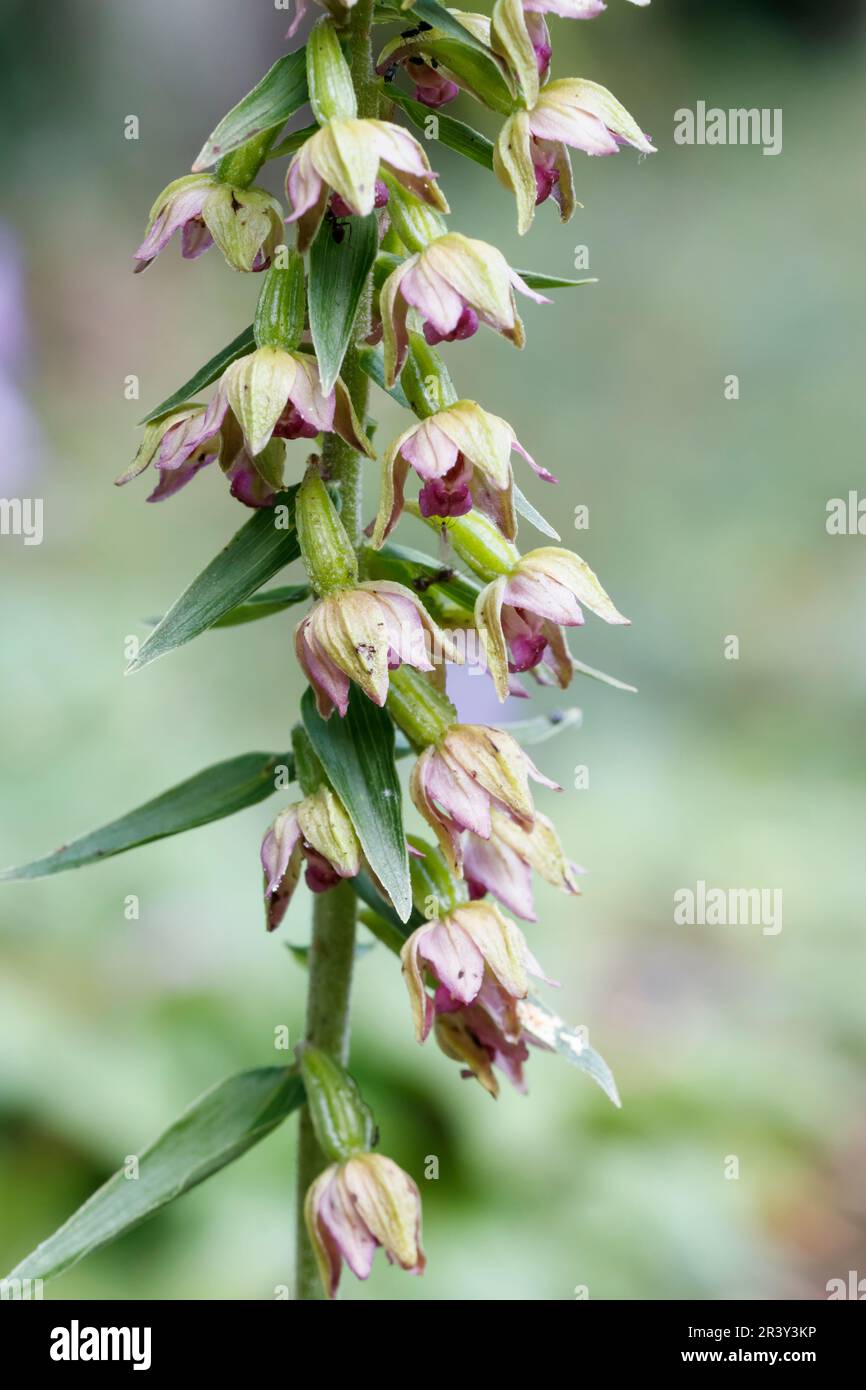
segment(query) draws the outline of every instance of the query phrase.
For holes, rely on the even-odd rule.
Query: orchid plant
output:
[[[552,200],[565,223],[576,209],[569,149],[596,156],[654,147],[612,93],[586,78],[553,77],[549,17],[588,21],[605,9],[600,0],[496,0],[491,17],[446,8],[433,0],[327,0],[304,45],[285,55],[219,124],[192,167],[158,196],[134,262],[144,271],[177,235],[187,260],[216,247],[233,270],[261,276],[254,323],[148,416],[140,449],[122,484],[152,467],[151,503],[171,497],[215,462],[250,518],[153,630],[130,665],[133,671],[209,629],[265,618],[309,602],[294,631],[296,657],[308,684],[288,751],[230,758],[54,854],[5,874],[26,879],[71,868],[225,816],[296,782],[298,790],[265,831],[261,849],[266,929],[278,930],[302,873],[314,897],[306,1030],[292,1065],[243,1072],[209,1091],[138,1160],[137,1183],[118,1174],[12,1273],[49,1278],[130,1227],[243,1152],[299,1110],[297,1298],[335,1297],[343,1263],[364,1280],[378,1248],[409,1273],[424,1270],[419,1186],[376,1150],[377,1127],[347,1067],[350,989],[358,921],[401,959],[410,1025],[496,1098],[502,1076],[522,1092],[530,1046],[558,1053],[590,1074],[617,1101],[613,1080],[601,1057],[534,994],[532,980],[550,983],[513,916],[534,923],[533,875],[567,894],[579,893],[577,874],[552,821],[535,807],[531,783],[555,788],[526,750],[578,714],[533,717],[498,728],[463,722],[449,696],[447,666],[465,661],[470,644],[500,700],[527,693],[522,677],[567,689],[576,671],[601,676],[571,657],[566,634],[590,611],[609,624],[626,623],[586,562],[555,543],[517,550],[518,514],[552,541],[560,540],[513,481],[512,454],[549,485],[554,474],[530,455],[509,423],[454,388],[439,347],[467,339],[486,326],[521,349],[526,339],[517,297],[544,306],[546,290],[582,283],[512,269],[498,248],[449,228],[447,199],[427,157],[430,140],[490,170],[514,197],[519,232],[528,232],[538,205]],[[360,484],[377,456],[368,398],[374,384],[414,417],[382,451],[378,509],[366,526]],[[495,143],[441,109],[464,92],[503,122]],[[438,533],[439,553],[429,556],[391,541],[405,512]],[[406,834],[396,762],[412,759],[408,792],[430,838]],[[266,161],[287,157],[286,206],[253,182]],[[304,579],[275,589],[262,586],[299,559]],[[308,102],[315,121],[279,139],[288,121]],[[372,44],[377,26],[391,26],[382,46]],[[304,16],[300,0],[289,37]]]

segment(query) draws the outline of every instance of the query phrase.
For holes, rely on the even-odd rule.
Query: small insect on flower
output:
[[[423,202],[443,212],[448,212],[447,202],[435,182],[436,177],[419,142],[403,128],[386,121],[335,116],[307,140],[291,161],[286,178],[286,193],[292,209],[287,221],[298,223],[298,250],[303,253],[310,247],[324,215],[332,191],[338,195],[346,214],[365,216],[382,204],[382,185],[379,175],[380,166]]]

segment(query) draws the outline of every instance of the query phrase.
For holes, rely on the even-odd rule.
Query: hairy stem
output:
[[[355,941],[355,896],[351,883],[345,882],[315,898],[312,945],[309,960],[309,985],[307,1005],[306,1040],[344,1064],[348,1061],[350,993]],[[303,1212],[305,1195],[310,1184],[327,1164],[314,1134],[308,1108],[304,1107],[300,1117],[297,1177],[296,1299],[308,1301],[322,1299],[324,1295],[305,1225]]]
[[[349,1051],[349,1012],[356,929],[356,898],[351,884],[347,881],[315,897],[307,999],[306,1040],[345,1065]],[[327,1163],[315,1138],[309,1113],[305,1106],[300,1117],[297,1176],[296,1299],[308,1301],[324,1298],[302,1211],[308,1187]],[[362,542],[362,458],[334,433],[325,438],[321,458],[329,476],[341,485],[341,518],[354,549],[359,550]],[[360,117],[376,116],[378,109],[378,86],[372,66],[371,39],[373,0],[359,0],[349,15],[350,63]],[[360,421],[365,421],[369,383],[353,344],[347,352],[341,373]],[[356,323],[355,342],[360,343],[370,330],[372,280],[363,294]]]

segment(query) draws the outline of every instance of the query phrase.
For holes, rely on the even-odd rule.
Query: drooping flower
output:
[[[257,457],[248,451],[239,425],[230,411],[216,426],[209,407],[194,403],[171,412],[149,425],[132,465],[116,479],[116,485],[124,485],[153,463],[158,475],[158,482],[146,501],[153,502],[162,501],[180,491],[207,465],[217,461],[230,484],[231,494],[245,505],[254,508],[271,506],[282,483],[285,447],[281,440],[273,439]]]
[[[512,999],[491,980],[486,980],[474,1003],[465,1006],[440,985],[435,992],[433,1033],[440,1050],[450,1059],[464,1064],[461,1074],[464,1078],[476,1077],[487,1092],[495,1099],[499,1093],[499,1084],[492,1068],[500,1069],[519,1093],[526,1093],[523,1066],[529,1056],[527,1043],[536,1041],[524,1031],[521,1020],[521,1007],[524,1001]]]
[[[495,903],[478,901],[454,908],[441,919],[428,922],[414,931],[401,949],[404,976],[411,1003],[418,1041],[423,1042],[428,1035],[435,1015],[433,998],[426,992],[425,973],[429,971],[457,1005],[468,1006],[478,999],[486,982],[510,1000],[525,998],[529,990],[529,975],[547,980],[531,952],[520,929],[500,912]]]
[[[310,1185],[305,1202],[305,1220],[324,1288],[329,1298],[336,1296],[343,1260],[360,1280],[369,1276],[377,1246],[384,1249],[390,1263],[396,1263],[409,1273],[422,1274],[426,1262],[421,1243],[421,1209],[420,1196],[415,1182],[389,1158],[373,1153],[358,1153],[341,1164],[332,1164]]]
[[[361,869],[361,847],[351,821],[342,803],[330,787],[325,785],[278,815],[267,832],[261,846],[267,926],[269,931],[275,930],[283,919],[304,866],[306,883],[313,892],[319,893],[331,888],[342,878],[354,878]]]
[[[518,229],[523,235],[531,224],[536,204],[552,194],[559,204],[563,221],[568,221],[575,208],[567,146],[592,155],[614,155],[625,142],[643,153],[654,153],[654,147],[624,107],[601,85],[582,79],[565,78],[553,81],[541,89],[533,109],[518,112],[507,119],[502,128],[494,151],[494,169],[500,181],[515,193],[518,209]]]
[[[501,701],[508,696],[508,673],[534,670],[542,661],[551,664],[563,689],[570,683],[573,668],[561,628],[584,624],[581,604],[610,624],[629,625],[629,620],[618,611],[589,566],[577,555],[557,547],[541,547],[520,557],[509,573],[488,584],[476,600],[475,624],[484,637],[488,665]]]
[[[498,898],[506,908],[525,920],[536,921],[532,881],[533,870],[554,887],[571,894],[580,894],[576,874],[581,871],[567,860],[552,822],[537,810],[532,826],[527,828],[500,810],[494,809],[491,816],[491,836],[485,840],[471,833],[467,835],[464,853],[464,874],[472,899],[479,898],[488,891]]]
[[[482,321],[519,347],[525,342],[523,325],[516,308],[515,289],[538,303],[551,302],[531,289],[494,246],[456,233],[446,233],[406,260],[391,273],[382,288],[380,299],[387,384],[393,385],[404,364],[408,347],[408,315],[411,307],[417,310],[423,322],[424,336],[429,344],[470,338]]]
[[[405,483],[411,467],[423,482],[418,503],[422,516],[462,516],[474,507],[486,515],[508,539],[514,539],[516,528],[512,492],[511,450],[517,450],[544,481],[555,482],[554,476],[534,462],[506,421],[482,409],[474,401],[460,400],[409,428],[390,445],[383,459],[379,509],[371,542],[376,549],[382,545],[403,513]]]
[[[361,429],[344,383],[339,378],[330,392],[323,393],[317,360],[313,355],[264,346],[231,364],[224,373],[210,405],[188,404],[150,424],[132,466],[115,481],[122,486],[153,463],[160,477],[148,501],[159,501],[179,491],[206,465],[218,459],[235,497],[249,507],[271,506],[282,484],[286,440],[313,438],[320,433],[334,431],[355,448],[373,456],[372,446]]]
[[[557,784],[543,775],[515,739],[505,731],[487,726],[455,724],[419,755],[410,779],[410,792],[415,806],[434,831],[450,868],[459,878],[462,874],[462,832],[467,830],[486,840],[492,834],[492,811],[501,809],[527,829],[531,828],[535,814],[529,783],[530,778],[555,790],[560,790]]]
[[[415,594],[400,584],[375,580],[336,590],[321,598],[296,628],[295,643],[298,659],[315,692],[318,711],[326,719],[336,707],[342,717],[347,713],[350,681],[354,681],[375,704],[383,706],[388,695],[389,671],[405,663],[421,671],[434,671],[433,657],[458,662],[461,657],[448,636],[434,623]]]
[[[253,187],[241,189],[221,181],[213,174],[192,174],[173,181],[159,196],[151,209],[145,238],[135,254],[137,272],[146,269],[177,232],[181,232],[182,256],[194,260],[215,243],[230,266],[239,271],[262,271],[270,265],[276,247],[283,238],[283,216],[279,203],[267,191]]]
[[[422,201],[446,213],[449,207],[437,184],[422,146],[409,132],[391,122],[353,117],[336,117],[331,119],[306,141],[291,161],[286,178],[286,191],[292,210],[287,220],[298,223],[298,248],[302,253],[309,247],[321,222],[332,189],[353,214],[363,216],[373,211],[380,165]]]

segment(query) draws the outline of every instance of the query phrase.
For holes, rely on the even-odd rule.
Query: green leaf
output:
[[[138,670],[204,632],[245,601],[280,570],[299,557],[300,551],[294,523],[294,502],[297,486],[276,495],[275,506],[257,510],[226,546],[186,589],[143,644],[137,656],[126,668],[127,674]]]
[[[284,943],[287,949],[297,964],[306,969],[309,965],[309,958],[311,949],[310,945],[298,945],[291,943]],[[361,959],[375,949],[375,942],[357,942],[353,954],[356,961]]]
[[[521,514],[540,532],[558,541],[561,540],[559,533],[553,528],[526,497],[515,482],[512,489],[515,508]]]
[[[537,998],[532,996],[519,1005],[521,1021],[525,1029],[542,1044],[588,1075],[598,1084],[615,1106],[620,1107],[621,1103],[613,1074],[601,1055],[591,1047],[586,1039],[585,1030],[571,1027]]]
[[[438,615],[437,620],[446,623],[446,617],[472,619],[476,600],[482,587],[476,579],[470,578],[418,551],[388,542],[377,552],[366,546],[364,552],[365,571],[370,578],[395,581],[409,588]]]
[[[408,855],[402,817],[401,790],[395,764],[394,726],[387,712],[374,704],[354,685],[350,692],[348,712],[343,719],[335,713],[327,722],[317,713],[313,692],[307,688],[301,706],[304,726],[329,779],[351,818],[367,860],[389,897],[400,920],[407,921],[412,910]]]
[[[255,594],[247,601],[230,610],[226,615],[212,624],[212,628],[226,628],[248,623],[275,614],[310,598],[311,591],[307,585],[290,585],[271,589]]]
[[[308,99],[305,48],[302,47],[278,60],[261,80],[219,123],[205,144],[192,167],[194,173],[204,170],[228,153],[238,148],[256,135],[282,126]]]
[[[288,134],[281,142],[272,146],[266,157],[268,161],[295,153],[310,137],[318,132],[319,126],[314,122]]]
[[[50,1279],[66,1270],[96,1250],[118,1238],[166,1205],[233,1161],[275,1129],[290,1113],[302,1105],[305,1093],[300,1078],[287,1068],[271,1067],[246,1071],[220,1082],[191,1105],[139,1158],[138,1177],[132,1180],[121,1168],[57,1231],[21,1261],[8,1278]]]
[[[564,710],[556,711],[522,720],[503,722],[500,727],[513,736],[521,746],[528,747],[538,745],[571,728],[578,728],[582,722],[582,711],[576,707],[570,707]]]
[[[436,137],[444,146],[490,170],[493,170],[493,143],[482,134],[470,126],[438,110],[436,114],[438,133]],[[393,86],[388,87],[388,96],[396,102],[417,127],[426,133],[431,112],[429,108]]]
[[[637,687],[624,682],[601,671],[585,664],[572,657],[572,664],[575,672],[599,681],[612,687],[632,693],[637,693]]]
[[[362,368],[374,383],[393,398],[400,405],[407,410],[411,410],[411,405],[398,381],[392,388],[386,387],[382,348],[366,346],[359,349],[358,356]]]
[[[69,843],[50,855],[0,872],[0,882],[32,879],[51,875],[103,860],[126,851],[224,818],[261,801],[274,792],[276,767],[287,767],[287,781],[295,780],[292,754],[253,752],[223,761],[200,772],[122,817]]]
[[[368,875],[362,872],[351,882],[357,897],[370,909],[368,922],[365,917],[365,923],[381,942],[398,955],[403,944],[414,929],[426,920],[414,906],[408,919],[404,924],[389,902],[386,902]]]
[[[335,240],[333,225],[325,218],[311,247],[308,289],[309,320],[324,392],[330,391],[339,374],[345,353],[351,340],[359,303],[378,250],[379,238],[377,216],[373,213],[366,217],[353,217],[342,229],[342,240]]]
[[[537,289],[551,289],[563,287],[578,287],[591,284],[598,283],[598,277],[591,277],[578,280],[552,276],[528,270],[518,270],[517,272],[529,287]]]
[[[237,336],[232,342],[213,357],[202,367],[181,387],[147,415],[140,423],[144,425],[148,424],[194,398],[197,394],[218,379],[229,365],[239,358],[252,352],[256,347],[252,324]]]
[[[415,0],[412,5],[401,10],[408,27],[410,23],[408,16],[413,15],[427,23],[434,29],[457,40],[481,54],[491,57],[491,50],[477,38],[454,17],[448,8],[438,3],[438,0]]]

